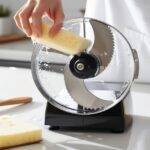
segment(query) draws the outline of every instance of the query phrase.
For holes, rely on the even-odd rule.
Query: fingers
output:
[[[41,5],[37,5],[34,9],[31,16],[32,24],[32,31],[34,36],[40,37],[42,34],[42,16],[44,11],[43,10],[42,6]]]
[[[63,23],[58,23],[60,24],[54,24],[50,30],[49,34],[50,34],[51,37],[54,37],[60,30],[63,25]]]
[[[50,36],[54,36],[58,33],[61,28],[62,27],[65,16],[64,15],[61,3],[60,4],[55,10],[54,15],[54,23],[52,27],[52,29],[51,27],[49,34],[50,32]]]
[[[22,30],[22,26],[20,21],[19,14],[22,10],[24,8],[20,8],[17,12],[15,16],[14,17],[15,22],[17,26],[20,30]]]
[[[39,37],[42,35],[42,17],[45,12],[48,16],[50,18],[54,20],[54,24],[51,29],[50,31],[50,35],[53,36],[57,34],[63,25],[64,15],[62,7],[61,2],[60,0],[55,1],[47,0],[48,1],[40,0],[37,2],[34,0],[28,0],[28,2],[18,11],[14,17],[14,19],[18,27],[22,30],[29,36],[33,35]]]
[[[35,3],[31,0],[29,0],[27,4],[22,7],[17,13],[14,18],[16,23],[18,27],[22,30],[29,36],[31,36],[32,32],[31,27],[29,21],[29,19],[31,15],[34,8]]]
[[[50,8],[46,11],[46,15],[51,21],[51,19],[54,20],[54,13],[55,11],[53,7],[51,8]]]

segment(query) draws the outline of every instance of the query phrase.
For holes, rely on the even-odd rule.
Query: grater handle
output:
[[[137,51],[138,50],[132,49],[134,61],[135,65],[134,78],[135,79],[137,79],[139,75],[139,59]]]

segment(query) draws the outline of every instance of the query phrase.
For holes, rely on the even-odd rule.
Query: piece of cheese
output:
[[[29,144],[41,141],[42,137],[42,130],[40,128],[28,123],[22,123],[19,121],[14,120],[9,116],[1,116],[0,119],[0,150],[3,149],[16,146],[22,145]]]
[[[68,31],[64,29],[61,29],[54,37],[50,37],[49,32],[51,25],[45,24],[47,23],[42,23],[42,31],[43,33],[41,37],[39,38],[33,36],[31,37],[35,42],[40,43],[44,45],[49,48],[52,48],[61,52],[66,53],[72,55],[79,53],[83,51],[88,48],[89,44],[90,44],[89,40],[86,39],[75,34],[75,33]]]

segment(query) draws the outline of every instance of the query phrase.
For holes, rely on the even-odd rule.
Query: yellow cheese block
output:
[[[0,119],[0,150],[6,148],[13,147],[15,146],[28,144],[33,143],[40,141],[41,141],[42,137],[42,130],[40,128],[28,123],[22,123],[19,121],[14,120],[9,116],[1,116]]]
[[[49,48],[52,48],[61,52],[66,53],[71,55],[79,53],[83,51],[88,48],[88,47],[90,43],[88,40],[75,34],[75,33],[68,31],[64,29],[61,29],[58,34],[55,35],[57,36],[51,37],[49,36],[49,32],[51,25],[49,25],[45,23],[42,24],[42,29],[43,33],[42,37],[39,38],[31,36],[33,37],[31,37],[35,42],[40,43],[44,45]]]

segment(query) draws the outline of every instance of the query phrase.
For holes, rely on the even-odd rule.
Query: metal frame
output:
[[[50,97],[49,96],[43,89],[39,82],[36,70],[36,64],[37,66],[35,59],[37,55],[38,55],[37,50],[34,50],[31,61],[31,67],[33,79],[37,87],[43,96],[47,99],[49,103],[58,108],[64,111],[77,115],[90,115],[100,113],[107,110],[111,108],[117,104],[122,100],[124,100],[120,98],[117,102],[112,105],[110,106],[112,107],[107,107],[107,109],[94,112],[89,113],[89,111],[88,110],[86,114],[86,111],[82,112],[78,112],[77,110],[69,108],[66,106],[60,104]],[[91,18],[90,18],[84,17],[86,18],[79,18],[70,20],[65,22],[65,24],[71,23],[74,22],[83,21],[84,19],[84,21],[92,19],[93,20],[99,22],[103,24],[111,27],[115,30],[121,35],[122,35],[126,42],[128,43],[129,47],[131,50],[134,61],[134,74],[132,80],[132,81],[124,91],[122,97],[126,97],[127,96],[133,81],[135,79],[138,77],[139,67],[139,61],[138,56],[136,50],[132,49],[132,48],[128,40],[127,39],[119,30],[112,26],[104,22]]]

